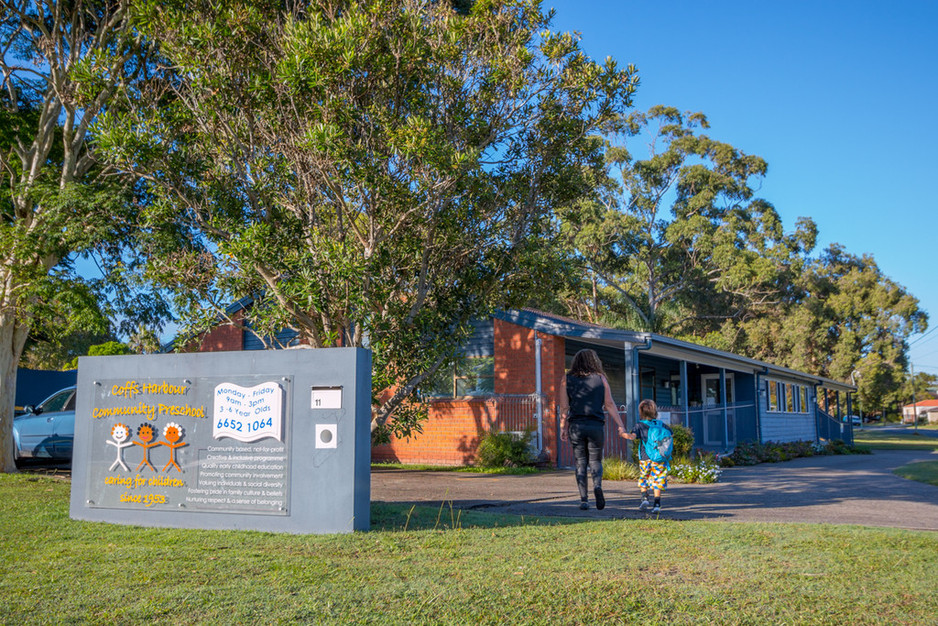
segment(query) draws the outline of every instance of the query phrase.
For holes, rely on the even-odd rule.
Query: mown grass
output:
[[[916,434],[914,430],[910,429],[904,432],[885,432],[876,428],[854,429],[854,442],[856,446],[875,449],[908,450],[938,450],[938,438],[927,434]]]
[[[894,473],[903,478],[938,486],[938,461],[923,461],[909,464],[896,469]]]
[[[67,516],[69,483],[60,479],[23,475],[1,475],[0,480],[0,598],[4,624],[85,623],[230,624],[241,623],[412,624],[743,623],[933,624],[938,611],[938,597],[931,582],[938,578],[938,533],[844,526],[654,521],[555,521],[428,508],[374,505],[372,532],[330,536],[298,536],[251,532],[154,529],[72,521]]]

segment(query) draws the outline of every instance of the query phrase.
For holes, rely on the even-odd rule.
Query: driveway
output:
[[[788,522],[850,524],[938,531],[938,487],[903,479],[891,473],[894,469],[911,462],[938,459],[938,453],[883,450],[870,455],[844,455],[803,458],[782,463],[725,469],[719,483],[706,485],[672,483],[662,498],[662,518],[681,520],[710,520],[756,522]],[[572,517],[598,519],[641,519],[647,515],[638,511],[638,489],[633,481],[604,481],[607,506],[602,512],[594,509],[581,512],[572,471],[547,472],[534,475],[521,476],[373,469],[372,474],[372,501],[437,506],[450,502],[454,507],[520,515]]]

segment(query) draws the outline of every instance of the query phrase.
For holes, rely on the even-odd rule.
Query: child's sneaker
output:
[[[655,504],[652,509],[651,512],[654,514],[660,513],[660,506],[659,504]]]
[[[596,504],[597,510],[603,510],[605,506],[605,500],[603,492],[601,488],[595,488],[594,493]]]
[[[640,512],[641,511],[646,511],[652,508],[652,504],[649,500],[645,499],[643,499],[639,507]]]

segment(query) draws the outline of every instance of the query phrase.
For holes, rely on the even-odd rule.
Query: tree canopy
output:
[[[292,327],[310,346],[366,346],[374,350],[375,428],[387,425],[404,435],[418,424],[406,401],[416,387],[452,357],[470,322],[497,307],[520,304],[554,276],[547,245],[554,208],[568,204],[586,187],[585,173],[602,167],[596,134],[625,110],[638,80],[634,69],[595,63],[582,52],[574,35],[550,32],[550,19],[533,0],[480,0],[468,5],[411,0],[321,1],[294,5],[275,2],[186,2],[171,0],[135,4],[136,20],[143,35],[159,46],[160,62],[150,81],[127,101],[127,110],[100,119],[97,138],[109,161],[146,179],[155,198],[148,212],[151,223],[178,222],[189,230],[189,243],[151,250],[150,276],[177,289],[179,306],[195,310],[208,302],[221,312],[223,304],[250,294],[255,300],[249,324],[261,335]]]
[[[593,192],[562,212],[565,252],[573,271],[563,297],[549,305],[565,307],[568,314],[606,324],[662,333],[826,377],[858,384],[861,404],[878,408],[901,400],[907,368],[908,337],[927,328],[927,317],[912,294],[883,274],[871,255],[855,256],[836,243],[813,257],[818,228],[809,217],[798,218],[793,231],[786,231],[778,212],[767,200],[755,197],[755,186],[768,170],[767,162],[702,133],[710,127],[703,113],[682,113],[673,107],[655,106],[646,113],[633,112],[620,121],[616,137],[625,141],[606,144],[607,174],[594,179]]]
[[[753,182],[766,174],[767,162],[699,132],[710,128],[703,113],[682,113],[673,107],[655,106],[646,113],[634,112],[620,120],[617,136],[625,141],[607,145],[608,176],[598,179],[595,195],[577,203],[563,215],[569,249],[587,284],[575,287],[566,301],[571,310],[598,315],[602,310],[606,322],[624,324],[631,328],[675,335],[700,335],[720,326],[724,319],[744,319],[779,299],[802,267],[804,256],[814,245],[815,227],[809,219],[801,220],[795,233],[785,233],[778,213],[768,202],[754,197]]]
[[[767,314],[723,328],[722,337],[730,349],[789,367],[857,384],[862,405],[872,408],[904,403],[908,363],[909,336],[927,329],[927,314],[919,308],[918,300],[903,287],[884,275],[871,255],[857,256],[849,253],[840,244],[833,244],[809,263],[797,278],[795,290]]]
[[[101,311],[98,286],[82,278],[75,269],[75,254],[98,248],[111,254],[117,265],[125,241],[135,230],[126,210],[133,208],[133,188],[107,175],[95,160],[89,145],[89,127],[117,93],[128,87],[144,68],[142,45],[129,23],[128,2],[81,0],[71,2],[0,0],[0,69],[2,85],[0,92],[0,471],[13,471],[12,426],[16,369],[29,336],[55,340],[75,331],[105,333],[109,328],[108,316]]]

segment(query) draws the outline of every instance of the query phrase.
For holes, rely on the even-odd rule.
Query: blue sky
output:
[[[938,328],[938,203],[931,192],[938,177],[938,4],[933,0],[783,2],[611,0],[545,0],[543,6],[556,8],[554,30],[580,31],[584,50],[597,61],[613,56],[621,66],[635,64],[642,79],[634,100],[637,110],[661,104],[706,114],[710,122],[709,136],[766,159],[770,167],[757,195],[773,203],[790,231],[800,215],[812,217],[819,227],[818,251],[837,241],[855,255],[872,254],[884,274],[909,290],[931,316],[932,329]],[[912,360],[917,370],[938,374],[938,330],[912,339]]]

